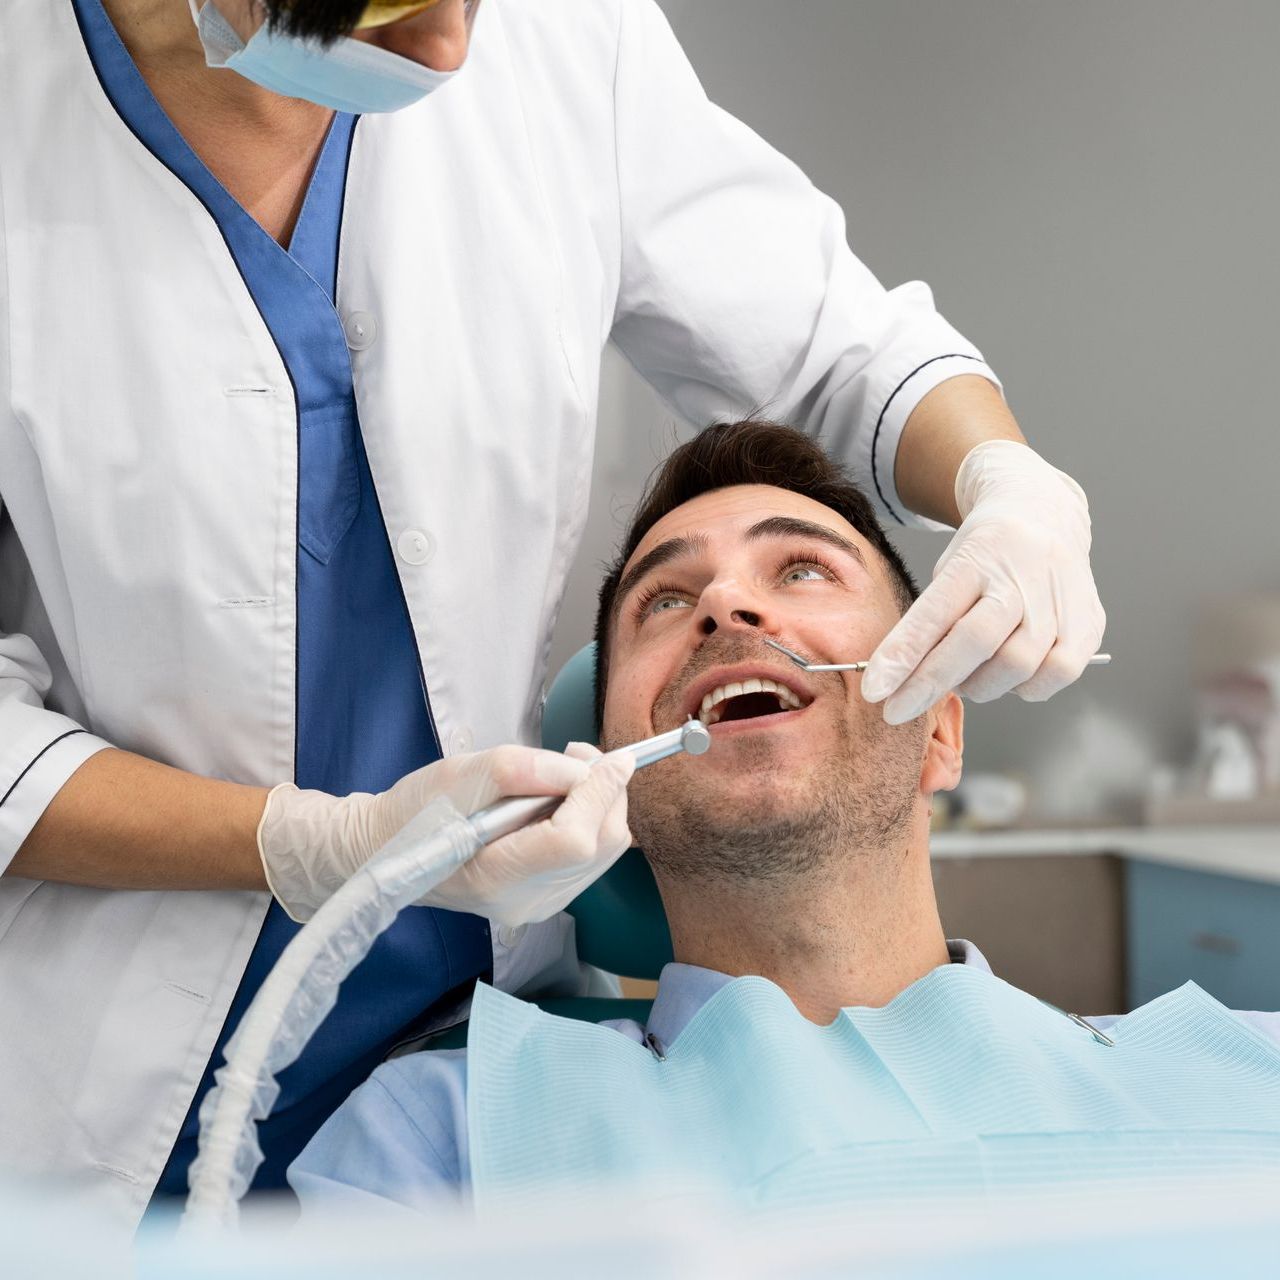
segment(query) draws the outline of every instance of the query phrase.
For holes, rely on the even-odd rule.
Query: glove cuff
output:
[[[268,887],[285,912],[296,922],[306,922],[359,865],[359,859],[346,856],[346,814],[350,797],[338,798],[319,791],[301,790],[291,783],[282,783],[270,790],[257,831],[257,843]]]
[[[962,520],[967,517],[979,501],[995,490],[1009,486],[1015,489],[1034,488],[1043,500],[1046,484],[1050,493],[1057,492],[1074,505],[1079,504],[1087,529],[1089,521],[1087,497],[1079,484],[1066,473],[1052,466],[1028,445],[1020,442],[1000,439],[981,442],[967,453],[958,470],[955,483],[955,499]]]

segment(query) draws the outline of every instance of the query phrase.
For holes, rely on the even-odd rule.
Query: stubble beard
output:
[[[768,887],[779,892],[826,877],[852,857],[870,864],[881,855],[900,858],[902,837],[910,823],[917,800],[925,730],[923,719],[892,727],[874,714],[861,718],[857,730],[848,717],[841,718],[835,750],[806,764],[803,777],[780,777],[772,762],[780,756],[765,730],[754,740],[742,739],[732,743],[742,769],[760,781],[743,799],[739,791],[731,803],[716,795],[718,788],[701,780],[691,762],[675,757],[669,768],[660,766],[637,774],[630,785],[629,822],[638,843],[657,872],[672,880]]]

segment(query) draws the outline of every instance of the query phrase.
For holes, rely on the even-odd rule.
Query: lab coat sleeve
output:
[[[681,417],[695,425],[753,414],[787,422],[821,439],[889,519],[941,529],[945,527],[909,513],[896,492],[893,471],[898,442],[909,413],[926,393],[948,377],[976,373],[997,381],[977,350],[936,312],[929,287],[915,281],[887,291],[847,247],[843,214],[801,171],[740,122],[710,103],[654,0],[622,0],[615,88],[615,141],[621,240],[620,283],[612,337],[631,363]]]
[[[467,1174],[466,1095],[465,1049],[412,1054],[382,1065],[325,1123],[288,1170],[287,1179],[299,1199],[304,1215],[335,1208],[368,1209],[376,1204],[424,1211],[459,1198]]]
[[[45,708],[44,698],[53,683],[50,668],[34,641],[24,633],[5,633],[9,583],[0,580],[0,872],[7,866],[59,788],[89,756],[109,745],[66,716]],[[0,388],[9,385],[8,279],[3,211],[0,207]],[[5,511],[5,473],[0,468],[0,540],[16,539],[15,530]]]
[[[51,671],[34,642],[26,634],[0,634],[0,870],[7,866],[53,797],[75,770],[94,753],[109,745],[66,716],[44,708],[43,699],[51,684]],[[0,527],[5,519],[0,503]],[[13,536],[11,528],[0,536]]]

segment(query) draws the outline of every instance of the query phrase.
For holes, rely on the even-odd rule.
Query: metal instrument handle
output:
[[[471,815],[470,822],[483,844],[487,844],[552,815],[563,801],[562,796],[536,797],[505,798]],[[702,754],[709,748],[711,740],[709,730],[699,721],[691,719],[677,729],[619,748],[629,752],[635,757],[637,770],[683,751],[695,755]]]

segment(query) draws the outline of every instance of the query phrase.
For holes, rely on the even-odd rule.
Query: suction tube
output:
[[[215,1073],[215,1084],[201,1104],[198,1150],[189,1173],[190,1189],[181,1226],[185,1232],[236,1225],[239,1205],[264,1157],[257,1139],[257,1122],[268,1117],[280,1090],[275,1076],[296,1059],[336,1002],[339,986],[405,906],[412,905],[495,839],[551,814],[563,800],[558,797],[507,798],[467,818],[442,796],[430,803],[323,905],[283,951],[225,1048],[226,1064]],[[641,768],[682,751],[697,756],[710,748],[711,739],[707,727],[692,719],[679,728],[626,747]]]
[[[318,910],[312,920],[291,940],[260,989],[226,1047],[226,1064],[215,1073],[215,1084],[201,1104],[198,1152],[190,1170],[190,1191],[182,1222],[183,1229],[234,1226],[238,1220],[238,1200],[245,1194],[263,1157],[257,1138],[257,1122],[269,1115],[279,1091],[275,1076],[296,1059],[336,1002],[339,986],[404,907],[412,904],[473,857],[483,844],[471,823],[443,796],[430,803]]]

